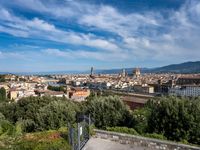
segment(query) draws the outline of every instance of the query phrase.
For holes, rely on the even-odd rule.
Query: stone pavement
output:
[[[142,147],[134,147],[130,145],[126,144],[125,146],[125,144],[121,144],[107,139],[96,138],[92,137],[87,143],[82,150],[150,150],[150,149]]]

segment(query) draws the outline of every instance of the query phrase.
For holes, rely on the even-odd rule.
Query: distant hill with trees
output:
[[[173,64],[165,66],[153,68],[141,68],[141,72],[144,73],[200,73],[200,61],[195,61],[197,62],[186,62],[178,64]],[[107,74],[116,74],[121,72],[123,70],[121,69],[110,69],[106,70],[96,70],[95,73],[100,74],[98,73]],[[125,68],[128,73],[128,74],[132,74],[134,66],[133,68]]]
[[[161,67],[148,70],[147,69],[147,73],[148,71],[157,73],[161,72],[162,74],[162,72],[167,73],[167,72],[176,73],[200,73],[200,61],[195,61],[197,62],[186,62],[179,64],[174,64],[166,66]]]

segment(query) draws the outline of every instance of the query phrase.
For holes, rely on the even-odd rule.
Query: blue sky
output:
[[[92,66],[99,69],[134,67],[153,67],[188,61],[197,61],[200,57],[200,0],[125,0],[121,1],[117,0],[11,0],[0,0],[0,72],[36,72],[78,70],[87,70]]]

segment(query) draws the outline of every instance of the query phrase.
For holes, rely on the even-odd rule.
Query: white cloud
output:
[[[124,13],[111,6],[101,5],[100,6],[84,3],[83,2],[79,3],[75,1],[65,2],[58,2],[52,1],[48,2],[40,0],[32,0],[28,1],[24,0],[16,0],[13,4],[28,10],[35,11],[48,16],[58,21],[63,20],[66,24],[68,19],[77,25],[88,29],[87,33],[83,33],[61,29],[50,23],[38,18],[34,18],[30,20],[13,15],[4,8],[1,12],[2,16],[0,19],[4,21],[0,26],[0,32],[6,32],[15,36],[24,37],[32,37],[77,45],[89,46],[90,50],[98,48],[98,51],[81,50],[75,51],[69,50],[65,51],[56,49],[49,49],[45,51],[50,55],[55,55],[59,57],[69,57],[89,59],[91,57],[95,59],[105,61],[107,58],[110,61],[133,59],[139,60],[141,59],[146,60],[151,59],[157,61],[183,61],[191,59],[198,59],[200,55],[199,47],[200,49],[200,18],[200,2],[196,1],[190,1],[184,4],[179,10],[173,11],[169,11],[167,15],[163,16],[160,12],[156,11],[152,12],[147,11],[142,13],[136,12]],[[95,31],[112,33],[105,36],[100,36],[89,33],[90,30]]]
[[[10,52],[0,51],[0,59],[12,59],[10,58],[15,59],[22,59],[27,60],[27,58],[23,53],[17,52]]]
[[[128,54],[123,52],[115,53],[109,53],[97,51],[96,52],[81,50],[67,50],[51,49],[46,49],[42,51],[43,53],[48,55],[51,56],[61,57],[69,59],[81,59],[96,60],[109,62],[110,61],[123,61],[127,59],[128,59]]]
[[[95,27],[99,29],[106,30],[106,31],[115,33],[123,37],[131,36],[137,32],[138,32],[139,28],[141,27],[145,27],[158,26],[159,24],[155,18],[153,18],[157,16],[149,15],[142,15],[138,13],[124,14],[119,13],[117,10],[110,6],[101,6],[101,7],[91,14],[86,14],[81,17],[79,21],[80,24],[86,25],[90,27]]]
[[[41,38],[58,42],[68,43],[71,44],[88,46],[97,48],[101,48],[103,50],[114,51],[119,49],[117,45],[108,40],[101,38],[89,33],[90,34],[79,33],[71,31],[66,31],[56,28],[54,25],[37,18],[33,18],[32,20],[28,20],[24,18],[17,17],[11,14],[6,10],[1,8],[0,13],[2,12],[3,16],[0,20],[6,21],[2,23],[6,26],[0,26],[0,32],[4,32],[18,37],[35,37],[41,39]],[[10,16],[7,18],[5,17]]]
[[[28,37],[28,33],[24,31],[20,30],[18,30],[10,28],[5,27],[0,25],[0,32],[2,32],[10,34],[17,37]]]
[[[40,12],[38,13],[44,14],[44,13],[49,15],[49,17],[64,18],[72,18],[72,17],[76,18],[80,16],[80,14],[87,13],[85,12],[92,13],[96,8],[97,7],[82,2],[80,1],[73,1],[68,0],[58,1],[50,0],[52,1],[34,0],[16,0],[14,1],[8,1],[2,2],[2,5],[7,6],[17,6],[17,7],[31,11]]]
[[[43,20],[37,19],[39,18],[34,18],[33,20],[25,22],[26,23],[28,27],[33,28],[44,31],[48,31],[53,32],[57,31],[57,30],[54,25],[48,23]]]

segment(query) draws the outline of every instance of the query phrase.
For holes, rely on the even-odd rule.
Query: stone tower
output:
[[[91,71],[90,76],[93,76],[93,69],[94,71],[93,67],[91,67]]]
[[[140,69],[139,68],[135,68],[133,71],[133,77],[136,78],[140,77],[141,73],[140,74]]]

